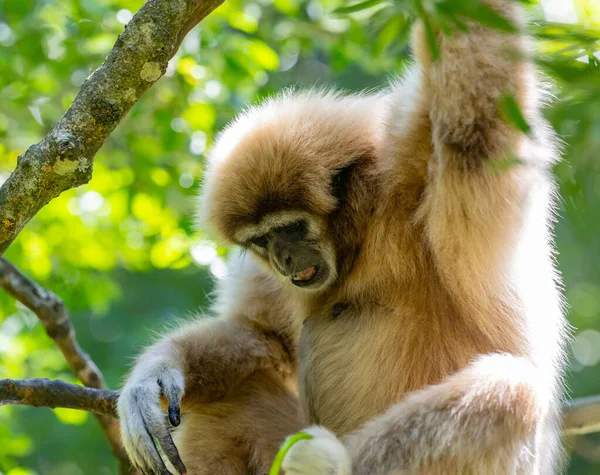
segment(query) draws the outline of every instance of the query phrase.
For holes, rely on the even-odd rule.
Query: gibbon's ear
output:
[[[351,164],[342,168],[336,169],[333,174],[331,181],[331,192],[338,202],[342,200],[346,192],[348,179],[350,175],[350,167],[353,165]]]
[[[344,200],[347,194],[350,185],[350,181],[354,172],[355,172],[360,165],[361,157],[357,157],[343,167],[335,169],[333,172],[331,180],[331,193],[336,200],[338,207]]]

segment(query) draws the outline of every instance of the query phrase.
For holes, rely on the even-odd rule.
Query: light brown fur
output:
[[[301,415],[291,414],[290,399],[285,399],[289,428],[305,422],[323,425],[342,438],[352,459],[354,474],[545,474],[557,472],[559,447],[558,418],[564,325],[548,227],[554,190],[547,168],[555,158],[554,137],[540,114],[540,88],[529,61],[515,61],[515,53],[527,54],[526,38],[471,25],[469,35],[438,36],[442,59],[432,63],[421,26],[415,29],[413,45],[418,62],[405,80],[375,95],[348,96],[327,92],[286,93],[246,112],[224,132],[212,152],[202,199],[204,217],[226,241],[238,244],[268,219],[282,220],[289,212],[306,216],[325,253],[334,253],[336,276],[323,290],[301,291],[273,271],[268,256],[255,248],[222,285],[217,311],[223,319],[245,322],[244,345],[228,343],[237,337],[209,338],[204,330],[183,332],[164,347],[182,352],[175,365],[186,368],[186,399],[216,387],[201,399],[217,408],[243,394],[251,386],[257,397],[241,404],[277,405],[269,392],[286,385],[297,368]],[[190,474],[231,473],[207,466],[206,452],[196,445],[229,427],[248,431],[254,423],[269,443],[263,458],[270,461],[282,436],[282,418],[265,421],[256,407],[244,418],[228,417],[226,425],[204,425],[202,417],[212,417],[210,405],[188,407],[192,414],[176,441]],[[503,119],[498,103],[506,92],[515,94],[533,131],[524,135]],[[518,24],[521,20],[519,6],[500,0],[489,3]],[[346,167],[342,199],[332,192],[332,176]],[[251,373],[270,370],[267,382],[256,387]],[[266,469],[243,469],[230,472],[266,474]],[[519,158],[515,166],[502,167],[504,159]],[[338,315],[331,309],[344,302],[345,310]]]

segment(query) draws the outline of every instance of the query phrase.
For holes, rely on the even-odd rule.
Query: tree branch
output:
[[[0,286],[9,294],[36,314],[50,337],[61,351],[71,370],[86,386],[96,388],[104,388],[105,384],[102,374],[90,357],[83,351],[77,342],[74,329],[64,304],[55,294],[43,288],[26,277],[14,266],[4,258],[0,258]]]
[[[105,61],[84,83],[74,101],[58,123],[42,141],[32,146],[18,158],[17,166],[0,189],[0,257],[32,217],[47,203],[64,191],[88,182],[92,175],[94,156],[112,131],[148,88],[166,72],[168,62],[175,54],[188,31],[225,0],[147,0],[119,37]],[[57,297],[26,278],[13,266],[4,260],[0,260],[0,286],[34,312],[39,317],[47,332],[61,350],[71,369],[86,386],[102,390],[105,385],[101,372],[77,343],[74,330],[63,302]],[[101,412],[95,414],[112,448],[114,454],[121,462],[121,473],[130,473],[130,463],[121,445],[118,425],[113,417]],[[31,386],[23,388],[14,382],[6,383],[14,392],[21,388],[20,398],[13,399],[22,402],[47,400],[51,395],[66,396],[72,393],[63,388],[40,399],[29,399],[51,383],[39,381]]]
[[[9,404],[22,404],[40,407],[60,407],[84,410],[110,416],[117,417],[116,406],[119,392],[103,389],[86,388],[58,380],[38,379],[30,379],[26,380],[0,380],[0,405]],[[582,435],[595,432],[600,432],[600,395],[576,399],[565,403],[563,421],[563,433],[567,436]]]
[[[0,189],[0,255],[2,255],[26,224],[44,205],[64,191],[88,182],[92,175],[94,156],[112,131],[147,89],[165,73],[168,62],[175,54],[181,42],[190,29],[221,4],[225,0],[148,0],[128,24],[104,62],[84,83],[73,103],[57,124],[42,141],[32,146],[19,157],[16,168]]]
[[[113,418],[117,418],[116,405],[119,392],[105,389],[89,388],[69,383],[59,380],[52,380],[40,378],[35,379],[17,380],[0,380],[0,405],[13,404],[20,404],[38,407],[78,409]]]
[[[101,372],[89,356],[82,350],[77,341],[75,331],[65,306],[61,299],[51,292],[43,288],[23,275],[19,270],[5,259],[0,257],[0,285],[6,292],[24,305],[37,315],[48,335],[60,350],[71,370],[85,386],[102,390],[99,397],[106,396],[105,382]],[[88,409],[96,413],[96,418],[103,432],[111,447],[112,453],[121,462],[121,473],[130,473],[130,462],[121,444],[119,427],[113,413],[100,412]],[[7,380],[10,388],[16,391],[20,389],[20,403],[34,405],[48,405],[30,403],[28,398],[35,402],[45,401],[54,394],[59,399],[70,395],[74,392],[62,386],[44,396],[43,390],[50,388],[48,380],[32,380],[32,385],[22,387],[17,383]],[[70,385],[79,388],[79,398],[85,400],[80,386]],[[72,407],[63,405],[50,407]],[[4,398],[0,397],[0,405]],[[36,396],[41,390],[41,396]],[[117,397],[115,394],[113,404]],[[78,399],[73,395],[73,400]],[[96,394],[89,392],[85,394]]]
[[[566,406],[564,410],[563,429],[565,435],[580,435],[597,432],[600,432],[600,395],[571,400]]]

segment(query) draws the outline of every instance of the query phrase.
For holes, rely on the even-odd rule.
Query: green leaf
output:
[[[422,19],[425,28],[426,36],[427,41],[430,48],[432,59],[434,61],[438,60],[440,56],[440,52],[439,47],[437,43],[437,38],[434,32],[432,25],[427,16],[423,16]]]
[[[347,14],[356,12],[370,8],[384,2],[385,0],[365,0],[365,1],[355,4],[349,6],[343,7],[338,8],[333,11],[334,14]]]
[[[249,46],[249,53],[253,60],[262,67],[270,71],[276,70],[279,65],[279,58],[276,52],[265,43],[259,40],[253,40]]]
[[[274,5],[276,9],[287,15],[291,16],[295,16],[300,10],[298,5],[296,1],[290,0],[274,0]]]
[[[423,6],[421,0],[415,0],[415,8],[417,13],[419,17],[422,21],[424,25],[426,36],[432,58],[432,62],[438,60],[440,56],[440,51],[437,42],[437,38],[435,33],[428,13]]]
[[[377,49],[379,53],[383,52],[395,39],[403,37],[408,24],[403,15],[396,15],[389,19],[389,20],[379,32],[376,43]]]
[[[531,131],[531,127],[523,115],[515,97],[509,94],[504,97],[501,104],[502,106],[502,110],[507,120],[517,127],[518,129],[527,134]]]
[[[502,31],[510,33],[514,33],[518,31],[514,24],[488,6],[478,3],[470,9],[465,9],[462,13],[466,16],[486,26]]]

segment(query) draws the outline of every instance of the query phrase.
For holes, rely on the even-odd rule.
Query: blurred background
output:
[[[193,227],[194,195],[202,176],[205,154],[216,134],[240,109],[288,86],[334,85],[350,90],[382,86],[391,75],[404,71],[408,61],[407,34],[417,11],[442,25],[451,25],[457,3],[468,15],[493,25],[498,22],[469,1],[368,1],[355,5],[337,0],[229,0],[189,34],[165,75],[139,102],[98,153],[92,182],[51,201],[30,223],[5,255],[26,274],[62,297],[71,312],[81,345],[102,369],[111,388],[118,388],[135,354],[171,323],[207,308],[214,280],[224,276],[226,251]],[[600,394],[600,59],[593,54],[600,49],[600,1],[557,0],[531,3],[533,31],[540,40],[536,50],[538,63],[553,80],[552,92],[556,97],[545,113],[564,141],[565,158],[555,169],[562,195],[557,218],[558,264],[565,283],[569,319],[575,330],[567,381],[571,397]],[[102,61],[143,0],[0,0],[0,180],[4,181],[16,163],[17,156],[49,131],[71,102],[83,81]],[[0,473],[11,475],[42,474],[46,475],[113,474],[118,470],[96,421],[85,412],[0,406]],[[0,291],[0,378],[49,377],[76,382],[35,316]],[[600,474],[600,434],[572,441],[570,474]]]

